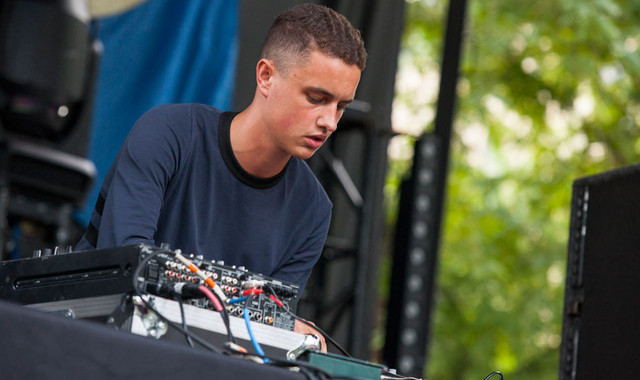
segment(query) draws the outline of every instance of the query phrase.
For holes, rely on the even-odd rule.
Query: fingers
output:
[[[296,319],[294,326],[294,331],[303,334],[309,334],[318,337],[320,344],[320,351],[326,353],[327,349],[326,341],[323,335],[319,331],[308,325]],[[312,322],[306,321],[313,325],[316,325]]]

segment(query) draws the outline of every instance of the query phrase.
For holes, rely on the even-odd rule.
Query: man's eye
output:
[[[323,101],[323,99],[321,99],[315,98],[311,96],[307,96],[309,102],[313,104],[321,104]]]

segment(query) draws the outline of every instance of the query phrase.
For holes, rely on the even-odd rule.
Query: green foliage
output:
[[[469,2],[449,176],[432,327],[426,377],[436,380],[459,379],[481,379],[492,370],[501,370],[507,379],[557,379],[572,180],[579,177],[640,161],[640,22],[640,2],[633,0],[542,0],[534,1],[484,0]],[[418,72],[426,81],[429,71],[438,71],[448,2],[441,0],[407,2],[407,21],[400,64],[399,83],[404,72]],[[416,114],[425,109],[434,109],[435,99],[422,97],[399,85],[394,111],[403,107]],[[391,159],[387,194],[391,204],[396,204],[399,179],[408,173],[408,159]],[[421,125],[422,130],[433,128],[430,121]],[[431,81],[423,86],[438,86]]]

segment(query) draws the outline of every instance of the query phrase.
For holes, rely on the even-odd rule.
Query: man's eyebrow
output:
[[[332,99],[336,99],[336,96],[330,92],[325,89],[318,87],[308,87],[304,89],[306,90],[306,91],[318,93],[323,95]],[[350,103],[354,100],[352,99],[341,99],[340,102]]]

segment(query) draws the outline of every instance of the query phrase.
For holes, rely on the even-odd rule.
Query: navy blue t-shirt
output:
[[[75,249],[82,250],[120,246],[143,242],[158,245],[168,243],[174,249],[180,248],[185,254],[201,254],[207,259],[223,260],[228,265],[242,265],[251,271],[304,286],[322,250],[329,226],[332,205],[324,190],[304,161],[292,157],[280,174],[266,179],[253,176],[242,169],[232,153],[229,132],[234,113],[221,111],[209,106],[194,103],[163,105],[148,111],[136,122],[104,180],[100,192],[104,205],[102,212],[94,210],[90,227],[98,234],[95,248],[84,236]]]

